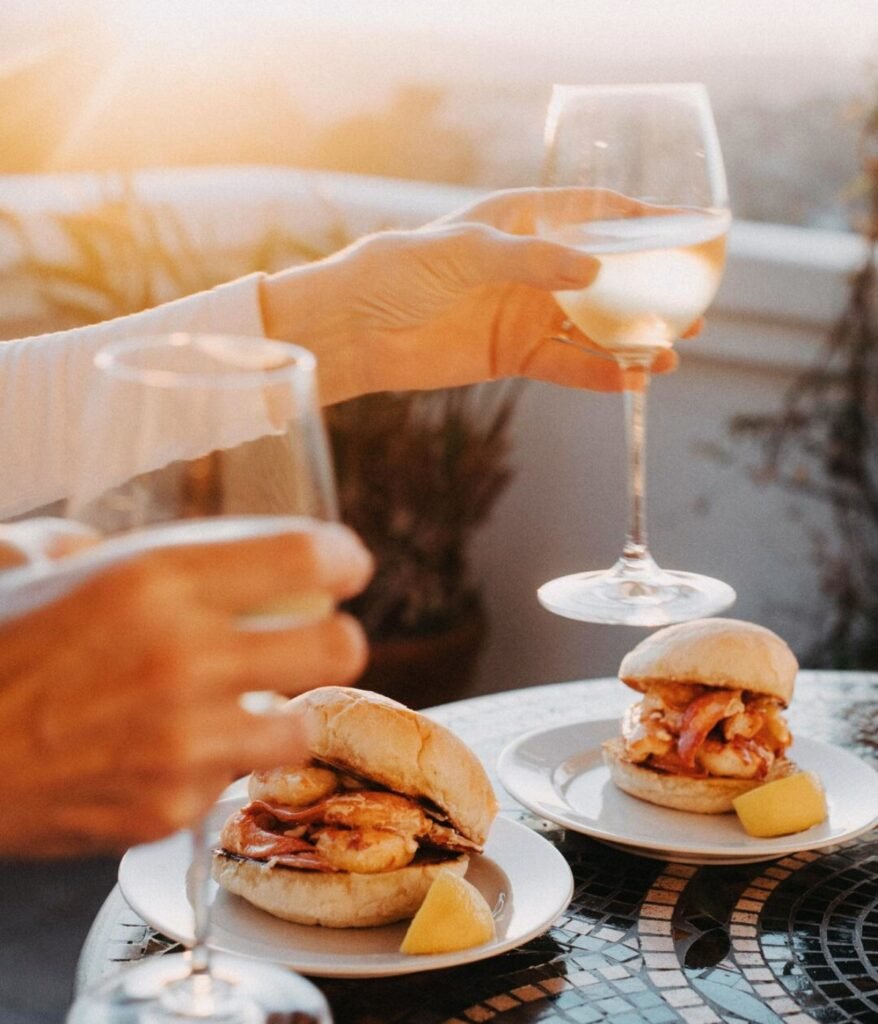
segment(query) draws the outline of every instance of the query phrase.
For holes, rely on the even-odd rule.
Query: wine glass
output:
[[[73,471],[67,515],[98,529],[108,539],[103,547],[124,552],[162,545],[219,541],[307,527],[309,520],[337,518],[337,509],[330,453],[316,395],[316,361],[311,353],[296,346],[259,338],[184,333],[124,340],[104,347],[95,358],[96,371],[86,410],[80,458]],[[210,846],[207,823],[192,829],[192,861],[187,882],[193,909],[194,941],[188,953],[152,957],[77,999],[67,1020],[92,1024],[166,1024],[192,1021],[252,1024],[268,1020],[325,1023],[331,1020],[324,998],[311,983],[280,966],[212,953],[209,947]],[[333,610],[328,594],[299,594],[274,606],[253,609],[239,624],[241,629],[268,629],[311,621]],[[251,699],[247,709],[264,711],[272,702]]]
[[[584,621],[639,626],[656,626],[714,614],[734,603],[735,591],[726,583],[698,574],[660,569],[647,548],[645,496],[646,397],[650,366],[660,350],[670,348],[704,312],[716,292],[723,271],[730,216],[723,163],[707,91],[701,84],[661,84],[657,85],[554,86],[546,123],[545,184],[548,188],[537,217],[540,234],[594,255],[601,262],[595,281],[586,288],[554,293],[567,318],[624,371],[629,499],[627,533],[621,557],[611,569],[576,573],[547,582],[538,589],[538,600],[553,613]],[[556,340],[579,344],[569,337]]]

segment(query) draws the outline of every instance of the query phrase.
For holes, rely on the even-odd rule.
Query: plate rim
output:
[[[586,826],[580,817],[556,812],[554,808],[530,797],[509,779],[510,767],[517,752],[530,741],[557,733],[562,735],[585,727],[607,731],[610,737],[618,734],[620,718],[601,718],[562,723],[529,730],[508,742],[497,757],[497,774],[501,783],[511,796],[534,814],[576,832],[626,848],[633,853],[640,851],[667,853],[670,859],[674,856],[700,856],[721,858],[727,865],[777,859],[799,853],[838,845],[863,834],[878,825],[878,808],[867,823],[838,835],[826,836],[808,841],[804,839],[808,830],[797,834],[803,841],[798,841],[792,836],[761,838],[741,835],[749,841],[749,848],[737,854],[716,846],[709,848],[677,843],[635,843],[605,828]],[[823,751],[853,759],[875,776],[878,784],[878,770],[858,755],[840,746],[800,735],[796,740]],[[582,755],[599,751],[599,746],[582,746]],[[551,774],[539,776],[555,789]],[[655,810],[676,813],[673,809],[655,805]],[[552,765],[552,774],[563,762],[559,761]],[[706,866],[722,866],[719,859]],[[524,767],[516,761],[516,769]],[[559,804],[564,799],[559,795]]]
[[[345,978],[376,978],[397,976],[463,965],[496,956],[522,945],[547,931],[555,919],[568,907],[575,888],[575,881],[569,864],[561,851],[534,829],[501,813],[493,824],[501,834],[496,840],[513,849],[524,838],[541,847],[546,856],[556,859],[557,867],[551,872],[558,884],[557,896],[552,902],[552,914],[542,914],[539,922],[522,931],[482,945],[448,953],[411,956],[400,954],[364,954],[360,967],[355,965],[357,954],[332,954],[339,962],[338,966],[307,959],[308,955],[296,957],[294,948],[289,946],[278,959],[243,951],[232,942],[209,940],[210,948],[220,952],[281,964],[310,977]],[[193,937],[166,927],[132,890],[129,879],[142,858],[172,850],[172,846],[186,841],[187,832],[181,830],[153,843],[131,847],[123,856],[118,867],[118,885],[123,898],[148,925],[180,943],[190,945]],[[243,802],[240,797],[227,797],[214,804],[213,813],[225,805],[231,810]],[[495,865],[509,877],[504,861],[488,854],[480,854]],[[175,875],[172,885],[183,882],[182,897],[189,904],[185,892],[185,882],[189,863],[181,879]],[[248,904],[255,913],[266,913]],[[514,903],[515,889],[510,889],[510,895]],[[489,834],[486,850],[490,847],[492,838]],[[363,929],[348,929],[353,935]],[[179,889],[172,898],[180,900]]]

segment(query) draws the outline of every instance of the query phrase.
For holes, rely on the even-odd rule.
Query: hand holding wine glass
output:
[[[300,520],[275,519],[277,531],[245,540],[157,547],[126,555],[122,537],[82,548],[86,536],[69,531],[69,520],[39,520],[31,526],[30,554],[50,553],[50,565],[33,563],[34,606],[0,625],[0,728],[7,737],[1,756],[4,799],[0,803],[0,856],[89,857],[163,838],[203,816],[232,778],[254,768],[268,768],[306,756],[306,736],[290,716],[247,714],[238,697],[255,686],[299,691],[317,679],[344,685],[357,677],[365,661],[365,639],[352,621],[336,614],[306,628],[257,633],[235,629],[235,619],[253,606],[289,594],[291,577],[344,601],[368,581],[371,559],[356,535],[337,524],[316,523],[305,533]],[[27,569],[0,571],[0,605],[5,613],[30,598],[28,582],[10,580]],[[16,543],[25,523],[4,527],[3,538]],[[21,709],[34,701],[38,693],[38,713],[22,717]],[[59,592],[53,600],[40,600],[51,585]]]
[[[610,570],[577,573],[548,582],[538,589],[539,601],[552,612],[571,618],[602,623],[653,626],[714,614],[734,602],[734,590],[721,581],[692,573],[661,570],[647,548],[645,508],[645,405],[650,366],[658,354],[686,335],[711,302],[722,275],[730,216],[722,160],[707,93],[701,85],[555,86],[546,126],[546,184],[553,187],[538,218],[540,234],[599,258],[601,266],[593,283],[582,289],[554,293],[570,322],[625,371],[629,496],[628,530],[622,557]],[[582,191],[583,186],[595,187],[591,199]]]

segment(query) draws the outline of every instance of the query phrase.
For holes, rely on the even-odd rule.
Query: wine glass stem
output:
[[[627,380],[624,392],[626,429],[628,497],[628,517],[626,538],[620,567],[624,573],[637,573],[649,570],[654,564],[647,547],[646,510],[646,402],[650,376],[648,363],[638,360],[627,360],[621,363]]]
[[[191,974],[208,976],[210,972],[210,952],[208,943],[209,921],[209,911],[210,853],[208,839],[208,828],[206,820],[202,820],[192,828],[192,891],[194,922],[194,936],[191,954]]]

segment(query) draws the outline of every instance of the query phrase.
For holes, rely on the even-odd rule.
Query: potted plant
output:
[[[485,619],[478,588],[469,571],[468,554],[474,532],[485,521],[509,479],[509,423],[519,390],[517,381],[432,392],[410,392],[364,396],[329,409],[327,419],[336,462],[342,518],[360,533],[376,557],[376,575],[366,591],[349,603],[372,640],[372,658],[362,685],[384,692],[418,708],[465,694],[485,631]]]
[[[372,659],[361,684],[420,707],[465,695],[485,633],[485,617],[468,558],[473,533],[483,524],[509,479],[509,424],[520,387],[515,381],[429,392],[384,393],[354,399],[327,410],[327,427],[334,454],[342,519],[356,529],[376,556],[377,570],[369,588],[349,604],[370,637]],[[84,209],[50,215],[57,243],[47,254],[36,245],[31,225],[9,211],[0,211],[0,223],[12,236],[18,256],[5,275],[6,286],[34,293],[41,311],[39,322],[26,323],[27,333],[76,326],[130,313],[249,272],[310,260],[328,252],[284,232],[272,231],[230,263],[227,257],[195,245],[173,209],[141,203],[130,183],[122,182],[110,195]],[[328,237],[336,248],[351,240],[336,225]],[[6,336],[26,333],[17,326],[7,325]]]

